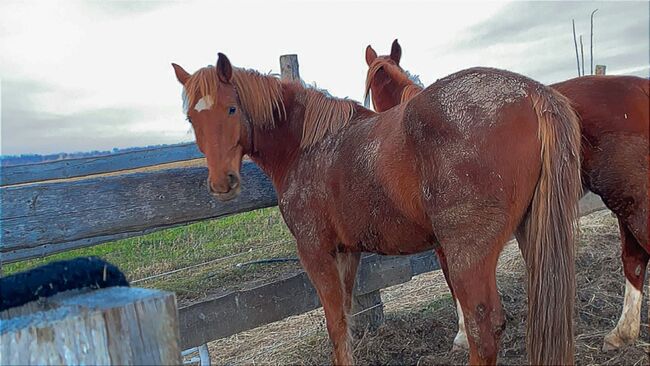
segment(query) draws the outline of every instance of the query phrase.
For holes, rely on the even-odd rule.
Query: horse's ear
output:
[[[392,44],[390,58],[397,64],[399,64],[401,57],[401,55],[402,51],[397,39],[395,39]]]
[[[190,78],[190,74],[186,71],[180,66],[172,62],[172,66],[174,69],[175,74],[179,82],[184,85],[189,78]]]
[[[377,55],[373,48],[370,46],[372,45],[368,45],[366,49],[365,55],[366,61],[368,66],[370,66],[372,63],[377,57]]]
[[[221,81],[225,83],[230,83],[232,76],[232,66],[228,58],[222,53],[218,53],[218,58],[216,67],[218,76]]]

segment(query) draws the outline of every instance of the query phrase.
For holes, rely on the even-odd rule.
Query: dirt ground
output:
[[[413,364],[422,365],[445,364],[466,364],[468,355],[463,351],[451,352],[451,345],[457,329],[455,308],[441,272],[437,271],[418,276],[409,282],[382,291],[386,321],[378,330],[366,332],[354,342],[354,354],[358,364]],[[581,365],[648,365],[649,337],[647,300],[643,303],[641,335],[637,343],[616,352],[601,352],[603,336],[617,323],[623,304],[624,278],[621,270],[619,237],[616,221],[609,211],[600,211],[581,219],[581,241],[577,257],[576,364]],[[254,364],[329,364],[331,348],[326,332],[322,309],[314,311],[209,343],[212,364],[227,365]],[[498,362],[502,364],[526,364],[525,337],[526,308],[523,265],[516,243],[512,242],[506,248],[501,257],[498,270],[498,284],[507,320],[506,330],[502,338]]]

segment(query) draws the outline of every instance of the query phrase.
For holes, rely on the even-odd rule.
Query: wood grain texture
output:
[[[0,186],[10,185],[58,179],[63,179],[144,167],[168,163],[195,159],[204,157],[193,142],[180,145],[155,148],[96,157],[69,159],[40,163],[1,167]]]
[[[1,261],[5,263],[87,246],[138,235],[178,225],[247,211],[277,205],[275,192],[269,180],[256,165],[250,162],[244,162],[241,173],[243,190],[241,195],[235,200],[223,203],[212,198],[206,189],[207,169],[202,167],[173,169],[116,176],[92,178],[78,181],[40,184],[0,188],[0,197],[2,204],[0,223],[2,234],[0,245]]]
[[[281,74],[281,78],[287,80],[300,80],[298,59],[296,54],[290,54],[288,55],[282,55],[280,58]]]
[[[180,363],[179,334],[175,294],[155,290],[123,287],[113,287],[89,292],[66,292],[41,301],[48,305],[25,305],[21,316],[15,317],[0,316],[0,364],[6,365],[108,364],[143,365],[157,364],[175,365]]]

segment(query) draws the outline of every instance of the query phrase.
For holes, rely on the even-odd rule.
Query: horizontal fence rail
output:
[[[179,309],[179,319],[182,349],[188,349],[218,339],[223,338],[276,321],[313,310],[321,306],[316,291],[304,271],[289,277],[248,290],[236,291],[217,298],[205,301]],[[391,286],[407,282],[415,275],[439,269],[437,258],[431,251],[408,256],[390,256],[370,255],[362,259],[358,269],[355,287],[355,295],[367,294]]]
[[[190,143],[160,147],[92,157],[65,159],[40,163],[35,163],[1,167],[0,186],[12,185],[58,179],[65,179],[138,168],[201,158],[203,157],[195,143]]]
[[[11,187],[0,187],[1,213],[0,262],[8,263],[135,236],[179,225],[277,205],[275,191],[269,179],[254,163],[246,161],[242,165],[242,194],[232,201],[222,203],[212,198],[207,189],[207,169],[203,167],[181,168],[85,179],[76,181],[44,183]]]
[[[1,213],[0,262],[7,263],[38,257],[140,235],[180,225],[276,205],[277,201],[274,189],[265,174],[253,162],[245,161],[242,165],[242,194],[233,201],[222,203],[213,199],[207,190],[207,169],[202,167],[180,168],[84,179],[78,181],[42,183],[10,187],[0,187]],[[589,193],[582,202],[595,202],[602,206],[599,198]]]

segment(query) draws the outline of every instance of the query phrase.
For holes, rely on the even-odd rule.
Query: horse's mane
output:
[[[370,66],[367,75],[365,89],[364,100],[369,101],[371,84],[379,70],[382,69],[396,82],[401,85],[405,85],[405,88],[402,93],[401,102],[403,102],[409,99],[423,89],[423,86],[417,75],[413,75],[399,66],[383,58],[377,57]]]
[[[332,97],[320,90],[312,88],[305,88],[305,112],[302,137],[301,142],[301,147],[304,148],[311,146],[324,138],[327,134],[332,133],[344,126],[348,124],[353,117],[357,103],[351,100],[341,99]]]
[[[401,103],[405,102],[411,99],[423,90],[422,86],[415,84],[408,84],[403,90],[401,95],[400,102]]]
[[[282,81],[274,75],[264,75],[256,71],[238,68],[233,68],[233,82],[236,88],[241,105],[253,125],[263,128],[273,128],[275,121],[274,114],[283,119],[287,117],[282,92]],[[300,83],[300,87],[304,90],[304,99],[300,100],[305,107],[302,136],[300,147],[307,148],[315,144],[328,134],[336,131],[347,124],[353,118],[356,102],[332,97],[324,91]],[[209,66],[199,70],[192,75],[185,84],[184,95],[186,109],[193,105],[201,98],[206,95],[217,95],[217,90],[220,83],[215,67]]]

